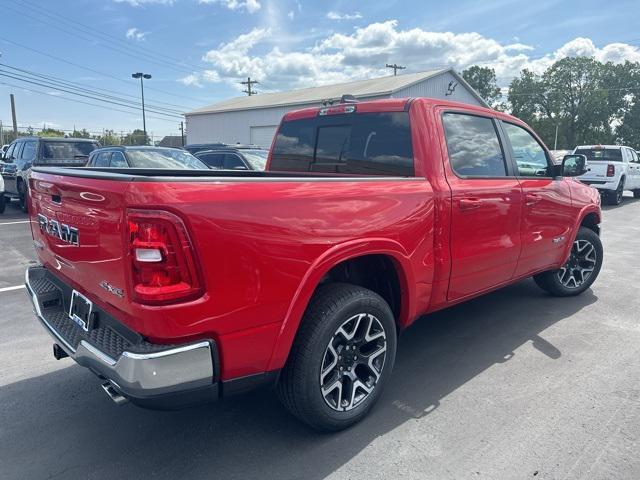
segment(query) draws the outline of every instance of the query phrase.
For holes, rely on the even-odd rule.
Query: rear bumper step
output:
[[[63,358],[65,354],[106,381],[102,388],[116,403],[121,404],[128,399],[143,406],[162,408],[180,407],[218,398],[218,354],[216,344],[212,339],[181,345],[161,345],[148,343],[140,336],[125,327],[96,306],[100,320],[95,328],[86,331],[69,319],[67,313],[72,289],[61,281],[42,266],[28,268],[25,275],[25,284],[36,315],[45,328],[53,338],[58,349],[54,348],[55,358]]]

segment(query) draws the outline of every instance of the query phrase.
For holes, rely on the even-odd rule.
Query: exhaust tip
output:
[[[101,385],[102,388],[109,397],[115,404],[120,405],[124,405],[129,401],[126,397],[119,393],[111,383],[111,382],[107,381]]]

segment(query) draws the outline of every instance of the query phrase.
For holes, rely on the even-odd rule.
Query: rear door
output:
[[[455,112],[443,112],[442,118],[448,153],[445,169],[452,196],[451,247],[452,262],[448,297],[450,301],[476,294],[507,282],[513,277],[521,250],[520,228],[522,201],[521,187],[506,156],[496,120],[489,116]]]
[[[636,190],[640,189],[640,160],[635,150],[631,149],[627,149],[630,157],[630,161],[628,165],[628,176],[626,184],[626,188],[630,190]]]
[[[569,184],[562,178],[554,179],[553,163],[545,148],[531,132],[522,126],[506,122],[501,122],[505,137],[523,193],[523,203],[521,229],[522,250],[516,272],[517,276],[529,274],[557,264],[562,261],[562,257],[566,251],[567,242],[572,242],[571,227],[575,222],[576,213],[572,206]]]

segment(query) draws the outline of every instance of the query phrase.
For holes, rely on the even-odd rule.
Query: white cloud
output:
[[[295,16],[295,12],[292,10],[287,13],[287,17],[291,20],[293,20]]]
[[[260,0],[199,0],[199,3],[204,4],[220,4],[231,10],[241,10],[243,9],[252,14],[260,10],[261,6]]]
[[[622,43],[614,43],[598,48],[587,38],[576,38],[545,56],[532,55],[533,47],[519,43],[504,44],[475,32],[464,33],[432,32],[417,28],[402,30],[394,19],[357,28],[351,33],[334,33],[318,40],[314,46],[300,50],[287,51],[279,42],[281,36],[276,28],[256,28],[204,54],[203,60],[211,64],[211,70],[219,75],[214,81],[225,81],[239,89],[238,80],[250,76],[263,83],[263,91],[280,90],[335,83],[378,76],[389,75],[385,63],[397,63],[408,67],[407,72],[449,67],[461,70],[475,64],[494,68],[501,86],[507,85],[524,67],[540,73],[555,61],[568,56],[587,55],[602,61],[621,62],[625,60],[640,61],[640,48]],[[208,81],[202,75],[199,80]]]
[[[126,38],[138,41],[143,41],[149,32],[144,32],[142,31],[137,28],[133,27],[134,28],[129,28],[126,33]]]
[[[202,82],[213,83],[217,83],[221,81],[218,72],[211,70],[205,70],[201,73],[195,72],[184,77],[178,80],[185,85],[190,86],[201,87],[203,86]]]
[[[140,6],[156,4],[161,5],[173,5],[175,0],[113,0],[117,3],[126,3],[134,7],[140,7]]]
[[[344,14],[334,11],[329,11],[326,16],[328,19],[341,21],[342,20],[352,20],[361,19],[362,17],[361,13],[357,12],[355,12],[352,14]]]

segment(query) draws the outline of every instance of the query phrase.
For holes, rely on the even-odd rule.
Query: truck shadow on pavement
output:
[[[320,479],[330,474],[348,462],[379,437],[409,421],[418,422],[425,433],[430,431],[430,415],[437,410],[443,399],[492,366],[510,361],[518,348],[530,341],[545,359],[558,359],[563,353],[539,335],[548,327],[573,315],[598,299],[590,289],[579,297],[560,299],[548,296],[528,280],[478,299],[423,318],[401,336],[394,374],[378,404],[365,420],[349,430],[335,434],[318,434],[295,420],[280,406],[273,392],[265,390],[197,408],[174,412],[147,411],[133,406],[117,407],[102,393],[97,379],[80,367],[72,366],[45,375],[14,383],[0,389],[0,460],[4,478],[162,478]]]

